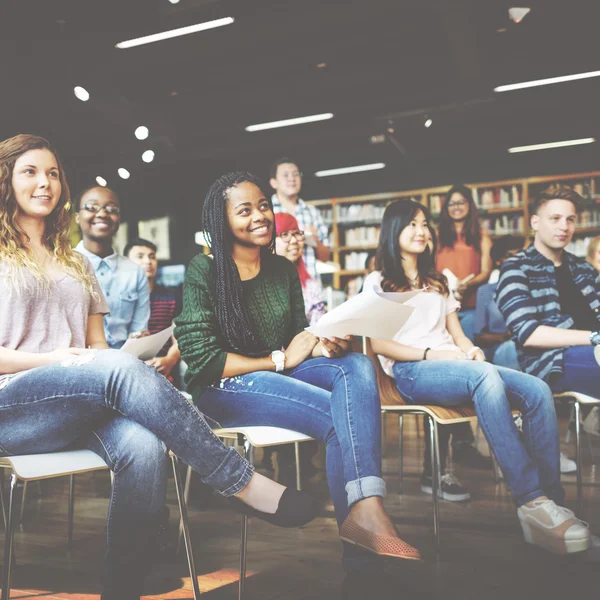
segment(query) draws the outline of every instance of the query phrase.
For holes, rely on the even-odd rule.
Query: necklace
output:
[[[407,276],[407,278],[411,286],[411,287],[415,288],[418,287],[419,277],[418,273],[417,276],[413,279]]]

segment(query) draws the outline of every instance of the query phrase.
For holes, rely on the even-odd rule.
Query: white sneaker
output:
[[[591,547],[591,535],[588,524],[576,518],[572,511],[557,505],[551,499],[541,499],[533,502],[531,506],[524,505],[518,508],[518,515],[526,543],[534,544],[556,554],[562,555],[586,551]]]
[[[574,460],[570,459],[565,455],[561,451],[560,456],[560,472],[563,474],[567,474],[576,472],[577,468],[576,462]]]
[[[583,421],[583,427],[584,431],[590,435],[600,436],[600,407],[594,407]],[[600,346],[595,347],[600,349]]]

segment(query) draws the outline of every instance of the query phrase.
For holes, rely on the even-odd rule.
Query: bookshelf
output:
[[[332,259],[341,269],[333,274],[333,288],[346,290],[349,296],[359,292],[366,274],[365,261],[376,251],[379,235],[379,229],[383,212],[388,204],[400,198],[409,198],[428,206],[435,223],[439,218],[439,214],[446,195],[451,185],[432,188],[309,201],[314,206],[318,208],[329,228],[329,239],[332,250]],[[483,227],[489,232],[493,239],[509,234],[522,236],[527,244],[531,239],[529,220],[529,201],[540,191],[554,182],[572,186],[585,200],[585,206],[579,215],[575,236],[568,250],[579,256],[584,256],[590,239],[600,233],[600,172],[593,172],[514,179],[490,182],[464,184],[472,189]]]

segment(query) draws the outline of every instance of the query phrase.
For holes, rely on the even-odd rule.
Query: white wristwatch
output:
[[[279,350],[275,350],[270,355],[271,359],[275,365],[276,372],[282,372],[285,368],[285,355],[283,351]]]

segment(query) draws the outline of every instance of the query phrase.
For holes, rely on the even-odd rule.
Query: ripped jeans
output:
[[[223,426],[256,425],[282,427],[303,433],[326,443],[326,467],[329,486],[338,525],[342,524],[352,504],[366,497],[385,495],[385,484],[381,476],[381,429],[380,402],[373,363],[363,354],[351,353],[338,359],[318,358],[309,359],[284,374],[259,371],[222,380],[221,385],[207,388],[197,396],[197,404],[206,414]]]
[[[40,453],[87,447],[103,458],[114,474],[107,524],[107,547],[102,580],[102,600],[138,600],[141,594],[143,575],[149,564],[148,550],[160,510],[165,501],[168,447],[202,476],[203,481],[225,496],[236,494],[249,482],[254,468],[232,448],[227,448],[215,437],[200,411],[183,397],[169,382],[152,367],[119,350],[102,350],[57,364],[31,369],[12,379],[0,392],[0,456]]]

